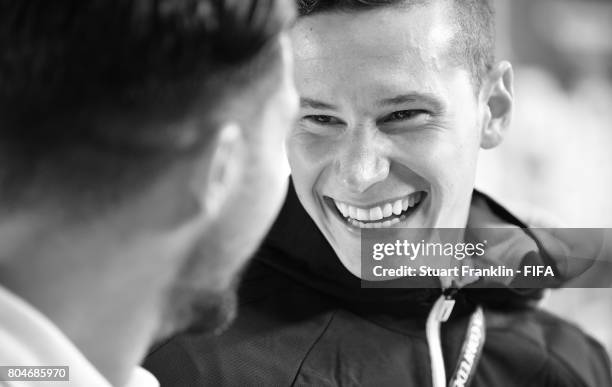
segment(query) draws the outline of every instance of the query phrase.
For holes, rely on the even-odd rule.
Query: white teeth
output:
[[[334,201],[335,204],[338,209],[344,217],[348,217],[349,216],[348,209],[346,204],[340,202]]]
[[[390,203],[386,203],[383,209],[383,215],[385,218],[391,216],[393,213],[393,208],[391,204]]]
[[[383,222],[381,220],[396,215],[400,215],[409,208],[419,204],[423,196],[422,192],[418,192],[401,199],[378,206],[367,209],[355,207],[345,203],[334,200],[336,207],[343,217],[347,218],[347,221],[355,227],[364,228],[375,228],[390,227],[405,219],[407,215],[403,215],[401,219],[398,217],[394,217]]]
[[[383,212],[381,208],[379,207],[375,207],[370,210],[370,220],[372,221],[376,221],[382,219],[383,219]]]
[[[366,221],[370,220],[369,217],[369,211],[362,209],[357,209],[357,214],[356,218],[359,220]]]
[[[396,215],[400,215],[403,210],[402,205],[402,200],[397,200],[393,205],[393,213]]]
[[[341,211],[344,216],[347,217],[349,216],[349,209],[347,205],[346,204],[342,204],[342,206]]]

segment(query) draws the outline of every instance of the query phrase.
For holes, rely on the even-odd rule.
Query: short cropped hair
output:
[[[455,38],[451,54],[458,63],[466,65],[472,76],[472,81],[478,90],[483,78],[493,66],[495,59],[494,53],[495,49],[495,24],[494,9],[489,0],[447,0],[454,3],[456,22],[459,28]],[[297,0],[299,15],[306,16],[329,11],[364,11],[384,6],[421,5],[429,3],[433,0]]]
[[[260,86],[262,80],[280,77],[281,54],[278,35],[294,19],[295,5],[288,0],[0,0],[0,213],[26,205],[34,206],[44,201],[65,200],[72,206],[81,203],[112,204],[144,187],[176,162],[202,149],[211,137],[222,106]],[[196,132],[186,133],[181,122],[198,115],[200,127]],[[261,103],[262,98],[253,98],[252,104]],[[278,84],[277,78],[268,84]],[[246,106],[245,111],[257,108]]]

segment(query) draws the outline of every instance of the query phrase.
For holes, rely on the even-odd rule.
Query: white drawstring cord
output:
[[[445,295],[442,295],[433,306],[429,314],[426,324],[426,334],[429,350],[432,373],[432,377],[433,387],[446,387],[447,382],[446,378],[445,367],[440,336],[440,326],[442,322],[446,322],[449,318],[455,304],[455,300],[447,298]]]

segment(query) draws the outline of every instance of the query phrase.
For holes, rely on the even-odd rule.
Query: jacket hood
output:
[[[441,293],[442,289],[418,289],[394,288],[392,279],[385,288],[362,288],[361,280],[353,275],[344,267],[323,235],[302,206],[291,182],[285,202],[279,215],[255,259],[281,272],[299,282],[340,299],[368,307],[379,307],[392,306],[398,302],[424,306],[423,312],[428,310],[432,303]],[[556,256],[547,251],[546,243],[539,238],[522,222],[486,195],[474,190],[467,231],[472,237],[488,239],[487,253],[484,260],[475,263],[485,265],[493,264],[519,268],[524,263],[552,265],[556,271],[555,281],[548,284],[531,288],[512,282],[496,285],[494,289],[481,289],[485,285],[481,281],[467,286],[460,292],[473,302],[502,307],[511,306],[523,306],[541,298],[544,288],[561,286],[563,282],[585,270],[582,266],[569,273],[566,255]]]

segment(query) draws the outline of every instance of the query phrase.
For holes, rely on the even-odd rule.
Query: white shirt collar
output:
[[[69,374],[70,382],[64,385],[95,387],[107,387],[112,386],[64,334],[45,316],[24,300],[0,286],[0,344],[0,365],[7,366],[69,366]],[[126,387],[158,387],[160,383],[147,371],[138,367],[133,373],[129,382]],[[15,382],[15,386],[27,386],[28,384]],[[57,386],[63,386],[62,382],[52,382]],[[40,385],[34,381],[32,385]]]

